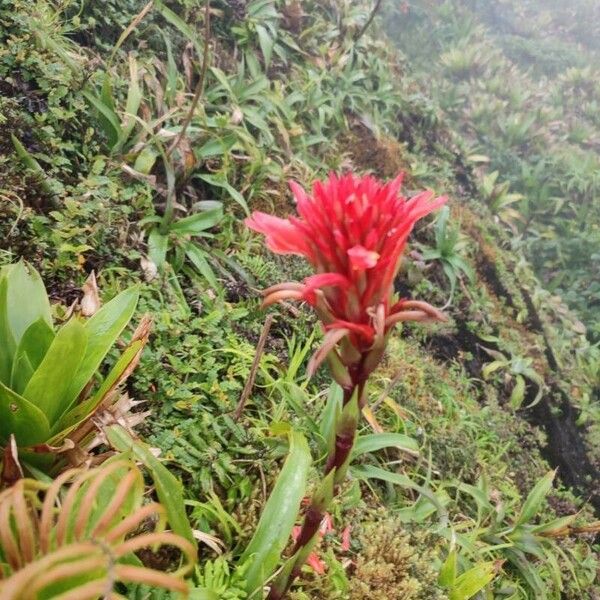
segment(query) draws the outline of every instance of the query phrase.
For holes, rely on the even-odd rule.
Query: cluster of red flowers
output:
[[[433,192],[425,191],[410,198],[401,195],[402,175],[385,184],[371,176],[337,175],[331,174],[328,179],[314,183],[312,194],[308,194],[295,182],[290,183],[297,205],[298,217],[281,218],[256,211],[246,222],[248,227],[265,235],[268,248],[277,253],[305,256],[316,273],[301,282],[282,283],[265,290],[265,305],[289,299],[306,301],[314,307],[326,331],[324,342],[308,368],[312,373],[325,358],[329,360],[334,376],[344,388],[357,384],[357,378],[364,380],[380,361],[388,331],[399,321],[442,320],[444,315],[425,302],[395,298],[393,285],[409,235],[417,221],[446,202],[446,197],[433,198]]]

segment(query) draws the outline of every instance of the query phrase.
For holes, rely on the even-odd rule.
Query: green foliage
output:
[[[231,418],[250,375],[264,318],[255,291],[281,281],[301,280],[308,274],[295,262],[268,257],[244,229],[240,219],[255,208],[285,214],[293,210],[285,182],[292,177],[305,185],[330,169],[373,170],[380,175],[408,168],[411,189],[426,185],[449,192],[451,209],[416,233],[427,265],[412,252],[397,283],[409,296],[442,303],[450,296],[449,323],[423,332],[410,327],[391,339],[389,356],[372,389],[370,423],[361,428],[355,451],[356,464],[331,515],[335,528],[315,548],[327,568],[326,576],[307,575],[292,597],[326,599],[379,597],[427,600],[450,597],[573,598],[595,592],[595,558],[588,540],[547,536],[580,509],[582,522],[594,518],[578,493],[550,487],[547,461],[557,440],[548,439],[536,417],[548,405],[555,419],[572,418],[585,426],[585,444],[594,457],[599,444],[597,348],[584,341],[585,328],[556,295],[575,308],[593,337],[599,293],[594,270],[598,241],[597,195],[598,79],[588,52],[598,36],[580,35],[581,46],[564,37],[563,24],[575,35],[592,28],[592,4],[579,0],[571,10],[556,0],[542,18],[553,34],[544,42],[534,2],[409,2],[408,12],[382,13],[406,55],[398,56],[379,29],[354,40],[373,8],[372,1],[212,1],[208,68],[198,106],[189,113],[204,59],[205,3],[197,0],[156,1],[140,21],[144,0],[66,3],[18,0],[0,8],[0,261],[7,265],[22,255],[41,270],[52,300],[70,306],[86,272],[94,268],[107,298],[144,277],[138,309],[153,315],[153,337],[126,389],[135,397],[149,400],[143,435],[161,453],[111,427],[110,441],[140,461],[176,531],[190,540],[190,525],[210,544],[190,581],[192,599],[247,599],[248,571],[258,587],[281,564],[274,557],[288,541],[294,510],[303,492],[308,449],[296,443],[292,470],[279,423],[288,421],[297,437],[304,436],[318,468],[331,440],[340,389],[326,397],[325,372],[308,381],[304,367],[319,334],[305,308],[279,307],[241,420]],[[17,345],[0,346],[0,366],[10,353],[11,365],[0,370],[9,409],[15,398],[30,410],[18,433],[50,441],[46,413],[20,399],[53,336],[71,350],[90,322],[76,316],[56,329],[65,311],[41,303],[37,325],[19,339],[28,350],[14,368]],[[77,428],[140,347],[138,342],[85,369],[87,400],[68,409]],[[44,410],[57,415],[75,390],[60,391],[79,354],[70,351],[52,372],[53,394],[42,400]],[[271,507],[286,489],[275,478],[284,463],[280,481],[293,480],[284,529],[267,527],[280,513]],[[154,586],[130,584],[118,590],[133,598],[175,598]],[[265,573],[257,571],[257,553],[244,551],[261,521],[261,534],[252,546],[270,556]],[[493,6],[513,25],[491,29]],[[340,532],[352,524],[350,550],[341,550]],[[522,255],[527,256],[551,292],[542,289]],[[507,410],[518,407],[543,397],[534,411]],[[13,430],[4,419],[2,446]],[[172,147],[189,115],[187,134]],[[35,303],[13,302],[25,314]],[[22,447],[21,458],[41,475]],[[382,3],[393,11],[403,3]]]
[[[306,492],[306,480],[311,461],[309,448],[303,436],[297,432],[289,431],[290,451],[268,501],[267,501],[253,537],[244,551],[240,561],[247,562],[245,574],[245,588],[250,598],[262,596],[262,589],[274,570],[287,543],[297,516],[301,501]]]
[[[573,34],[598,21],[588,2],[575,2],[569,12],[557,3],[542,7],[535,1],[523,3],[509,1],[497,6],[478,2],[446,2],[439,6],[420,6],[403,19],[390,7],[387,28],[391,36],[419,67],[419,78],[430,83],[448,124],[475,152],[489,156],[489,173],[482,173],[482,192],[491,209],[515,237],[514,249],[527,255],[541,280],[576,310],[588,328],[588,338],[597,339],[597,319],[598,289],[597,278],[589,258],[598,246],[600,219],[596,199],[599,193],[597,143],[600,131],[597,119],[598,95],[597,75],[592,67],[597,58],[597,45]]]
[[[464,260],[463,255],[468,247],[468,239],[460,233],[460,226],[449,223],[450,213],[449,207],[445,206],[440,211],[435,224],[435,248],[425,248],[422,256],[424,261],[439,260],[443,270],[451,285],[449,301],[450,303],[454,295],[456,285],[461,274],[465,274],[469,279],[473,280],[474,274],[469,264]]]
[[[40,451],[50,452],[53,446],[60,447],[70,433],[91,417],[141,350],[143,343],[136,340],[125,352],[126,360],[117,363],[104,382],[99,385],[94,381],[94,376],[119,336],[131,319],[137,303],[138,291],[134,288],[123,292],[85,321],[74,316],[56,330],[53,326],[50,305],[41,277],[33,268],[22,262],[2,268],[0,272],[0,335],[2,342],[0,381],[2,424],[0,431],[0,443],[7,445],[12,434],[23,449],[38,445]]]

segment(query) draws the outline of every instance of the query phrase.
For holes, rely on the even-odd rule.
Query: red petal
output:
[[[307,277],[304,281],[305,286],[303,291],[305,299],[312,305],[316,304],[315,294],[315,290],[325,287],[337,287],[343,289],[350,287],[350,283],[346,277],[339,273],[323,273]]]
[[[305,238],[288,219],[283,219],[261,212],[255,211],[250,218],[245,219],[246,226],[253,230],[263,234],[266,236],[267,247],[274,252],[281,254],[295,254],[307,256],[311,255]]]
[[[331,515],[329,513],[325,513],[325,515],[320,525],[319,532],[321,536],[334,531],[333,522]]]
[[[349,525],[343,530],[342,535],[342,539],[341,550],[344,552],[348,552],[350,549],[350,545],[351,541],[350,537],[351,531],[351,526]]]
[[[326,566],[321,560],[316,553],[312,552],[308,557],[306,563],[309,566],[318,574],[321,575],[325,574]]]
[[[365,270],[373,268],[377,263],[379,259],[379,254],[376,252],[368,250],[361,245],[357,245],[347,250],[353,270]]]
[[[307,373],[309,377],[312,377],[320,365],[326,358],[328,353],[334,349],[338,342],[350,333],[349,328],[336,328],[329,331],[325,334],[322,346],[315,352],[311,358],[307,367]]]
[[[365,338],[368,342],[372,342],[375,334],[375,329],[371,326],[365,324],[355,323],[343,320],[336,320],[336,321],[325,326],[327,331],[338,329],[347,329]]]

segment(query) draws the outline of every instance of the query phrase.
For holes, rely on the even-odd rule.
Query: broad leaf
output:
[[[450,600],[467,600],[474,596],[493,580],[496,575],[499,565],[495,560],[477,564],[477,565],[464,573],[457,578],[454,586],[450,592],[449,596]]]
[[[44,442],[48,439],[50,428],[48,421],[42,411],[30,402],[10,389],[0,382],[0,442],[5,445],[11,434],[15,435],[16,441],[19,446],[27,446]]]
[[[40,365],[50,346],[55,336],[53,329],[42,317],[29,326],[22,337],[16,352],[12,367],[10,388],[18,394],[22,394],[30,378]]]
[[[72,319],[59,330],[38,368],[31,377],[23,393],[24,397],[39,408],[46,416],[50,424],[54,423],[59,416],[67,409],[70,401],[69,390],[85,355],[88,344],[88,335],[83,324],[76,319]]]
[[[148,255],[151,261],[159,268],[163,266],[166,260],[166,253],[167,255],[169,241],[168,236],[161,233],[158,227],[151,230],[148,237]]]
[[[184,246],[185,254],[194,267],[207,281],[213,289],[218,289],[218,284],[215,275],[206,257],[207,257],[206,253],[202,251],[199,247],[192,243],[186,243]]]
[[[181,234],[186,234],[195,235],[213,227],[220,222],[223,217],[223,212],[222,208],[209,209],[178,220],[170,226],[171,231]]]
[[[432,490],[418,484],[405,475],[388,471],[381,468],[369,465],[350,466],[350,472],[355,478],[364,480],[375,479],[388,482],[406,488],[414,490],[418,492],[432,502],[436,508],[440,517],[440,524],[445,525],[447,521],[447,511],[443,505]]]
[[[250,598],[261,598],[261,589],[278,564],[281,554],[287,544],[299,510],[302,499],[305,493],[307,475],[311,462],[310,451],[304,435],[292,430],[289,435],[290,443],[289,453],[272,492],[266,504],[252,539],[239,560],[243,563],[249,561],[246,577],[246,591],[250,594]]]
[[[44,285],[40,276],[35,270],[22,261],[12,265],[7,266],[0,270],[0,380],[8,385],[11,373],[13,357],[22,337],[31,324],[41,319],[52,327],[52,322],[50,305]]]

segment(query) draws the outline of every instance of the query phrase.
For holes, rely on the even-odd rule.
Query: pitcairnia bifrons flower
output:
[[[343,409],[338,417],[322,484],[306,512],[303,526],[294,546],[293,555],[271,589],[269,600],[282,598],[299,571],[317,537],[319,525],[336,488],[345,475],[355,437],[359,411],[366,401],[365,385],[369,376],[381,361],[390,331],[400,321],[444,321],[443,314],[424,301],[396,298],[394,284],[409,235],[417,221],[445,203],[446,197],[434,198],[432,191],[424,191],[410,198],[401,195],[402,175],[385,184],[372,176],[341,175],[331,174],[326,181],[316,181],[310,195],[296,183],[290,183],[299,214],[285,219],[255,211],[246,221],[248,227],[265,235],[267,246],[276,253],[301,255],[310,263],[315,273],[301,282],[280,283],[264,291],[264,306],[286,300],[304,301],[314,307],[325,331],[323,343],[310,360],[308,370],[311,375],[324,360],[328,362],[334,378],[344,391]]]

